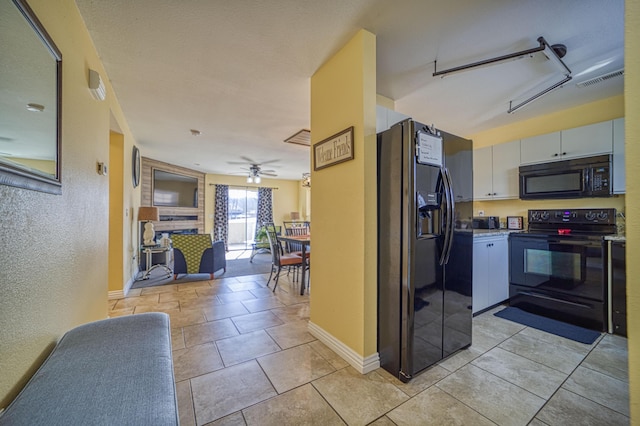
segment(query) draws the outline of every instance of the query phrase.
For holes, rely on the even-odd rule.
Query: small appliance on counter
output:
[[[522,230],[523,228],[523,217],[521,216],[508,216],[507,219],[507,228],[509,229]]]
[[[472,224],[473,229],[500,229],[500,224],[499,217],[495,216],[482,216],[480,217],[473,217]]]

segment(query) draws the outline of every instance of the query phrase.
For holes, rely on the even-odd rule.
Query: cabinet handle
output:
[[[560,155],[557,153],[556,153],[552,156],[557,157]]]
[[[492,195],[495,196],[498,194],[494,192]]]
[[[562,153],[563,156],[568,154],[565,152]]]
[[[488,196],[489,196],[493,195],[490,193],[485,194]]]

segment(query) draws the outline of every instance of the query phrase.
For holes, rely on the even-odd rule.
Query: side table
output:
[[[169,278],[173,273],[172,269],[169,267],[167,259],[167,254],[171,249],[170,247],[156,246],[143,246],[142,252],[146,254],[146,269],[142,277],[142,281],[148,279],[151,271],[157,268],[163,268],[166,272]],[[153,255],[159,253],[165,253],[165,259],[164,263],[157,263],[154,265],[152,265],[153,261]]]

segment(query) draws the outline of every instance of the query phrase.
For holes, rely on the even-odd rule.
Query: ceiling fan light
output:
[[[248,176],[246,182],[249,183],[253,183],[253,181],[252,176]]]
[[[259,176],[255,176],[254,181],[257,185],[258,184],[261,182],[261,177]]]

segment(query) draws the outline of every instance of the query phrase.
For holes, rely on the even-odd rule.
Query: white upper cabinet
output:
[[[493,180],[492,151],[492,146],[476,149],[473,152],[473,192],[475,200],[492,199],[493,187],[492,178]]]
[[[563,159],[605,154],[610,154],[613,149],[613,125],[611,120],[599,123],[561,131],[561,139],[562,155]]]
[[[519,197],[519,188],[520,140],[493,146],[493,199],[506,199]]]
[[[527,138],[521,139],[521,164],[543,163],[544,162],[555,161],[561,159],[561,137],[560,132],[555,132],[553,133],[545,134]]]
[[[519,183],[518,170],[520,163],[520,141],[514,141],[506,143],[500,144],[474,150],[473,166],[474,182],[474,189],[473,191],[475,200],[489,200],[518,198],[519,194],[518,181]]]
[[[625,163],[625,118],[620,118],[613,121],[613,192],[616,194],[622,194],[626,192]]]
[[[521,164],[532,164],[605,154],[610,154],[613,149],[613,127],[612,120],[594,124],[527,138],[521,140]]]

